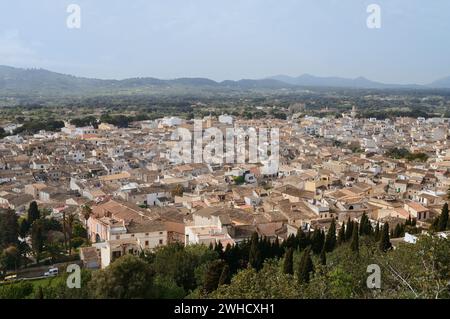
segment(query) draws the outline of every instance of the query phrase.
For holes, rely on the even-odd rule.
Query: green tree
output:
[[[353,223],[353,230],[350,247],[352,251],[353,251],[357,253],[359,252],[359,238],[358,225],[357,223]]]
[[[374,235],[375,241],[379,241],[380,239],[380,225],[378,221],[377,223],[374,231]]]
[[[92,215],[93,213],[92,208],[88,205],[83,205],[81,210],[82,212],[83,217],[85,220],[85,226],[87,230],[87,224],[89,219]]]
[[[353,234],[353,230],[354,222],[350,220],[350,218],[349,216],[347,223],[347,225],[345,235],[346,241],[348,241],[352,238]]]
[[[311,248],[313,253],[317,255],[320,254],[321,251],[323,247],[325,239],[324,233],[318,228],[316,228],[313,233],[311,240]]]
[[[369,219],[366,214],[367,213],[363,213],[363,214],[360,221],[359,230],[361,236],[364,235],[371,235],[372,233],[372,227]]]
[[[218,241],[214,247],[214,251],[216,251],[219,257],[219,258],[223,258],[224,252],[223,246],[221,242],[222,241]]]
[[[32,225],[34,221],[40,219],[40,212],[37,205],[36,201],[34,201],[30,203],[27,215],[28,222],[31,226]]]
[[[314,271],[314,267],[310,254],[310,249],[308,248],[303,251],[300,261],[298,264],[297,271],[297,276],[299,284],[304,284],[309,282],[310,278],[310,274]]]
[[[258,235],[255,231],[252,235],[250,244],[249,261],[250,266],[257,270],[259,270],[262,266],[262,258],[260,249],[259,244],[259,237]]]
[[[394,229],[394,234],[393,238],[398,238],[402,236],[402,226],[401,228],[400,224],[397,224],[395,228]]]
[[[293,259],[294,249],[291,247],[286,251],[283,264],[283,273],[285,274],[289,274],[293,275],[294,274],[293,265]]]
[[[222,270],[222,272],[219,279],[218,286],[224,285],[225,284],[229,284],[230,282],[231,277],[230,268],[226,263]]]
[[[6,270],[17,270],[20,264],[20,253],[16,246],[13,245],[6,248],[3,251],[0,255],[0,263],[3,269]]]
[[[392,247],[390,240],[389,233],[389,224],[386,222],[383,226],[381,232],[381,238],[379,244],[379,248],[380,250],[385,252],[388,250]]]
[[[308,238],[302,228],[303,227],[299,227],[296,235],[297,247],[301,250],[305,249],[309,244]]]
[[[222,260],[216,260],[212,262],[211,262],[205,275],[205,277],[203,287],[203,293],[208,294],[215,290],[216,290],[219,285],[219,281],[226,263]]]
[[[24,281],[20,281],[22,282],[11,284],[1,285],[0,288],[0,299],[24,299],[31,295],[33,291],[33,286],[30,282]]]
[[[446,202],[443,206],[441,213],[439,217],[438,227],[437,231],[445,231],[447,228],[449,224],[448,222],[449,218],[449,214],[448,203]]]
[[[23,218],[19,220],[19,226],[18,233],[21,238],[25,238],[27,236],[30,229],[30,225],[27,219]]]
[[[40,257],[41,252],[42,253],[44,246],[44,239],[45,241],[44,232],[44,221],[42,220],[37,220],[32,224],[31,233],[32,247],[33,251],[35,254],[37,261],[39,261]]]
[[[128,254],[118,259],[105,269],[94,273],[89,286],[95,298],[112,299],[122,299],[151,298],[155,296],[155,288],[153,284],[154,276],[154,272],[148,263],[134,256]]]
[[[333,219],[326,235],[325,244],[325,250],[326,252],[330,252],[333,251],[336,245],[336,240],[337,242],[336,235],[336,227],[335,220],[333,217]]]
[[[346,240],[345,233],[345,222],[343,222],[343,223],[340,229],[339,228],[337,243],[339,245],[343,244]]]
[[[282,273],[278,264],[278,263],[272,260],[267,260],[261,270],[258,272],[253,268],[247,268],[240,271],[232,278],[230,284],[221,286],[208,297],[226,299],[286,299],[299,298],[301,289],[297,282],[292,280],[292,276]]]
[[[320,261],[321,265],[326,266],[327,261],[326,260],[326,254],[325,245],[320,254]]]
[[[4,248],[8,246],[18,244],[19,228],[18,221],[18,217],[16,213],[12,210],[8,209],[9,210],[0,211],[0,248]]]

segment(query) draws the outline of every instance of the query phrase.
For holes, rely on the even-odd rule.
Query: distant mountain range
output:
[[[78,77],[49,71],[42,69],[25,69],[6,66],[0,66],[0,94],[5,95],[23,94],[38,95],[67,95],[90,94],[139,93],[164,93],[177,91],[202,90],[213,92],[215,91],[265,89],[277,90],[282,89],[293,89],[303,87],[326,87],[372,89],[424,89],[441,88],[450,89],[450,77],[438,80],[426,85],[410,85],[388,84],[372,81],[362,77],[352,79],[337,77],[319,77],[307,74],[296,77],[280,75],[262,79],[244,79],[236,81],[229,80],[218,82],[205,78],[181,78],[170,80],[163,80],[149,77],[139,78],[132,78],[121,80],[106,80]]]

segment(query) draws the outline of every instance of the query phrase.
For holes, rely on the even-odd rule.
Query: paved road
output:
[[[77,264],[81,266],[82,268],[82,262],[80,261],[74,261],[70,262],[58,263],[51,266],[42,266],[23,269],[19,270],[17,273],[17,279],[28,278],[26,279],[37,278],[44,276],[44,273],[48,271],[51,268],[56,267],[58,268],[60,273],[62,273],[66,272],[67,266],[71,264]]]

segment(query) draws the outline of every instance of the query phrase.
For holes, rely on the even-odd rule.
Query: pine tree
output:
[[[30,203],[27,216],[28,222],[31,225],[36,220],[40,219],[40,213],[36,201],[34,201]]]
[[[285,254],[283,266],[283,273],[292,275],[294,273],[293,266],[293,256],[294,250],[293,248],[289,248]]]
[[[353,229],[352,238],[350,246],[351,250],[357,253],[359,252],[359,239],[358,224],[356,223],[353,224]]]
[[[389,232],[389,225],[387,222],[383,225],[381,233],[381,240],[380,238],[379,246],[380,250],[385,252],[390,249],[392,245],[391,245],[390,241]]]
[[[310,277],[310,273],[314,271],[314,267],[310,254],[310,249],[308,248],[304,250],[299,263],[298,265],[298,269],[297,274],[299,283],[302,284],[309,283]]]
[[[340,245],[346,241],[345,234],[345,223],[344,221],[338,233],[338,235],[337,244]]]
[[[336,227],[335,220],[333,217],[333,219],[326,235],[325,244],[325,251],[328,252],[332,252],[334,249],[336,245]]]
[[[449,214],[448,203],[445,203],[443,206],[440,216],[439,215],[438,231],[445,231],[449,224],[448,222],[449,218]]]
[[[259,237],[258,235],[255,231],[252,235],[250,245],[249,258],[249,262],[250,266],[257,270],[261,269],[262,263],[262,258],[260,249],[259,244]]]

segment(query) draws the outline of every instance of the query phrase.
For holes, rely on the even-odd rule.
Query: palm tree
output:
[[[91,207],[87,205],[83,205],[82,208],[82,213],[85,220],[85,221],[86,231],[87,229],[87,224],[88,220],[92,214],[93,213]]]
[[[71,254],[72,247],[71,238],[72,240],[72,235],[73,225],[75,221],[75,215],[70,213],[65,224],[67,225],[67,230],[64,231],[67,232],[68,237],[69,255]]]

